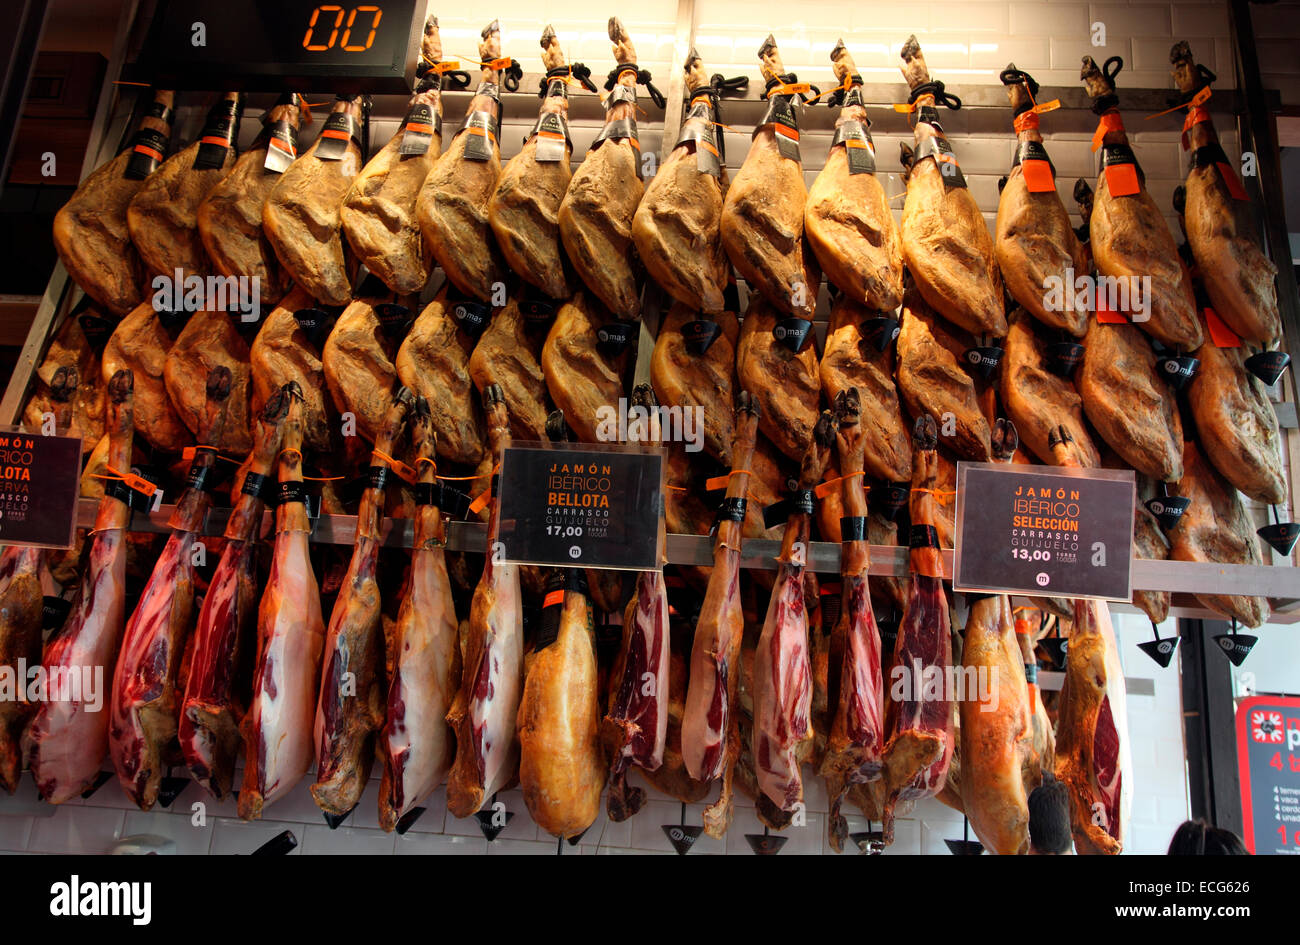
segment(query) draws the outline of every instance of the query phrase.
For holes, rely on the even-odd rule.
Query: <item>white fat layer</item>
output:
[[[516,743],[515,726],[522,689],[523,640],[522,613],[518,568],[512,564],[497,565],[493,573],[496,605],[488,617],[488,638],[485,642],[486,656],[489,660],[492,697],[486,700],[472,699],[469,706],[469,717],[474,727],[483,729],[484,800],[504,787],[513,774]]]

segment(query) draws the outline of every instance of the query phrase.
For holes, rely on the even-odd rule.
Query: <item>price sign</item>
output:
[[[661,564],[663,533],[662,526],[663,452],[624,446],[555,446],[512,446],[505,450],[500,469],[498,531],[495,538],[506,561],[512,563],[619,570],[657,570]]]
[[[59,548],[71,548],[74,533],[83,442],[77,437],[48,436],[0,430],[0,545],[17,545]]]
[[[1134,473],[1127,471],[959,462],[953,587],[960,591],[1020,593],[1120,601],[1131,601],[1131,565],[1135,495]]]
[[[1237,747],[1243,814],[1243,841],[1252,855],[1300,854],[1300,698],[1280,696],[1255,696],[1241,701],[1236,708]]]

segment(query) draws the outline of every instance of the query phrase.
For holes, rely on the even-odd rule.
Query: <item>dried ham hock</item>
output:
[[[126,531],[130,516],[125,486],[110,481],[98,509],[79,595],[63,626],[46,641],[42,657],[43,674],[46,680],[80,678],[81,692],[59,693],[68,697],[39,703],[21,740],[40,797],[56,805],[75,798],[95,782],[108,749],[109,717],[106,705],[110,680],[103,668],[115,664],[125,622]],[[107,386],[106,425],[109,441],[106,467],[108,476],[121,476],[129,471],[133,436],[133,392],[131,371],[123,370],[112,375]]]
[[[629,34],[617,17],[610,17],[608,31],[617,65],[617,79],[606,101],[605,124],[579,168],[572,176],[558,212],[560,234],[568,257],[583,283],[617,318],[630,319],[640,314],[639,291],[632,241],[633,218],[645,190],[640,174],[641,152],[635,123],[637,70],[636,54]]]
[[[105,388],[100,356],[86,336],[81,319],[103,320],[102,310],[92,305],[80,317],[68,316],[49,344],[42,362],[37,368],[30,395],[22,413],[22,425],[28,431],[46,431],[46,421],[52,416],[58,435],[81,437],[83,454],[92,451],[104,433]]]
[[[769,35],[758,52],[762,76],[767,81],[768,112],[757,129],[744,163],[728,189],[721,217],[721,241],[738,274],[782,313],[805,319],[812,319],[820,278],[813,253],[806,248],[803,234],[807,191],[799,155],[793,93],[783,91],[795,78],[785,71],[773,36]],[[792,458],[801,458],[802,448]]]
[[[428,280],[433,258],[426,245],[416,217],[417,196],[440,153],[442,136],[441,75],[431,70],[442,54],[436,17],[428,17],[422,38],[420,74],[405,117],[396,134],[364,167],[353,181],[340,207],[340,222],[348,244],[359,261],[397,295],[417,294]]]
[[[754,292],[751,297],[749,310],[742,324],[737,352],[737,375],[740,386],[751,392],[759,408],[760,430],[788,458],[800,462],[811,442],[818,415],[821,381],[814,338],[810,323],[806,323],[807,333],[803,336],[788,334],[778,307],[766,298]]]
[[[1052,462],[1052,452],[1049,441],[1052,431],[1065,424],[1083,455],[1082,465],[1090,468],[1100,465],[1100,459],[1085,422],[1083,400],[1071,379],[1056,373],[1050,368],[1044,331],[1031,319],[1023,308],[1017,308],[1010,316],[1001,367],[1000,390],[1002,402],[1019,435],[1019,439],[1041,462]]]
[[[167,355],[174,341],[173,335],[164,327],[151,303],[147,301],[139,305],[117,324],[105,348],[101,363],[105,383],[125,368],[133,373],[133,401],[138,407],[133,411],[136,429],[151,446],[165,452],[179,452],[193,442],[193,436],[172,405],[165,383],[165,368]]]
[[[0,701],[0,787],[12,795],[16,791],[23,766],[22,733],[38,704],[30,700],[25,666],[20,672],[20,661],[33,667],[41,664],[43,581],[51,583],[43,549],[11,545],[0,551],[0,672],[8,677],[3,688],[5,698]]]
[[[491,803],[492,797],[516,778],[519,750],[515,727],[523,683],[523,628],[518,566],[496,561],[489,553],[472,601],[466,640],[463,647],[463,672],[460,688],[446,717],[456,734],[456,756],[448,779],[447,800],[449,812],[458,817],[467,817]],[[500,388],[489,386],[484,395],[492,459],[497,464],[510,441],[509,420]],[[495,539],[499,503],[496,495],[489,501],[488,541]]]
[[[455,748],[454,734],[445,717],[460,684],[459,630],[445,556],[446,530],[444,517],[439,505],[441,490],[437,481],[433,425],[427,402],[417,397],[409,423],[415,464],[420,475],[411,562],[392,639],[392,666],[386,698],[386,720],[380,735],[384,767],[380,790],[379,823],[384,830],[392,830],[443,781],[452,764]]]
[[[911,153],[905,200],[900,230],[904,260],[926,302],[943,317],[975,335],[1004,336],[1006,328],[1003,305],[1003,287],[987,225],[968,188],[940,124],[935,102],[952,106],[954,100],[943,92],[942,84],[932,82],[916,36],[911,36],[901,49],[902,71],[912,93],[910,99],[918,114],[914,130],[915,150]]]
[[[249,702],[247,681],[256,653],[256,625],[260,590],[258,578],[259,542],[263,513],[273,488],[272,474],[280,448],[285,418],[297,388],[288,384],[268,399],[258,419],[253,452],[225,532],[225,544],[207,589],[198,618],[178,726],[178,737],[183,758],[193,778],[216,798],[225,798],[231,791],[236,760],[242,747],[239,727]]]
[[[248,344],[235,326],[232,315],[216,310],[203,310],[192,314],[168,351],[163,370],[163,380],[173,409],[199,444],[214,447],[233,456],[245,456],[253,448],[250,409],[250,352]],[[218,368],[229,374],[230,394],[226,397],[220,424],[215,423],[204,392],[195,384],[195,378],[205,377]]]
[[[419,192],[415,212],[425,243],[451,283],[462,293],[484,302],[492,298],[494,284],[502,281],[506,273],[488,223],[489,205],[501,172],[498,138],[502,111],[500,96],[500,70],[489,67],[501,57],[500,25],[495,20],[482,30],[478,51],[482,66],[480,85],[468,103],[465,123],[428,173]]]
[[[722,837],[731,819],[733,769],[741,751],[737,704],[744,619],[742,609],[739,564],[751,469],[757,435],[758,408],[747,392],[739,392],[735,423],[736,434],[731,447],[732,464],[725,498],[719,512],[713,547],[713,563],[694,635],[685,708],[681,724],[682,754],[689,777],[706,783],[721,779],[720,799],[703,813],[704,830],[712,837]]]
[[[868,131],[870,124],[861,94],[862,78],[841,38],[830,54],[834,72],[844,91],[839,93],[841,107],[836,123],[836,132],[825,166],[809,190],[803,222],[808,241],[828,279],[844,293],[845,298],[874,312],[891,312],[899,306],[903,292],[903,261],[901,240],[884,189],[875,172],[875,148]]]
[[[480,335],[469,356],[467,370],[479,397],[494,382],[501,388],[509,416],[511,435],[521,440],[544,441],[546,420],[551,409],[545,379],[540,360],[544,334],[532,325],[522,309],[517,295],[507,300],[505,307],[496,310],[486,330]],[[433,385],[445,383],[448,389],[437,409],[450,415],[464,403],[472,408],[478,403],[473,391],[460,391],[464,375],[448,369],[421,372],[425,381]],[[441,349],[443,356],[453,359],[460,358],[460,336],[454,344]],[[475,430],[482,425],[476,413],[459,422],[473,420]],[[437,346],[431,346],[427,350],[432,356]],[[448,426],[449,418],[438,426]],[[444,325],[442,331],[450,330]]]
[[[127,220],[127,208],[147,178],[163,160],[172,129],[174,92],[154,91],[128,148],[87,176],[68,201],[56,214],[53,229],[53,245],[70,276],[88,295],[116,316],[125,316],[142,301],[145,270],[139,255],[131,241]]]
[[[275,540],[271,569],[258,610],[258,652],[250,707],[241,724],[245,753],[243,780],[238,799],[239,816],[244,819],[260,819],[265,806],[287,794],[308,771],[314,760],[313,721],[319,687],[321,658],[326,630],[321,612],[319,589],[310,558],[309,537],[311,529],[305,504],[306,496],[302,475],[303,418],[300,397],[290,397],[278,465],[279,479]]]
[[[704,319],[682,302],[673,304],[660,326],[650,363],[650,376],[658,402],[685,411],[698,408],[697,415],[702,422],[703,449],[712,457],[725,465],[729,464],[731,443],[734,435],[734,400],[736,387],[736,346],[739,334],[739,324],[734,312],[721,312]],[[713,339],[701,354],[695,342],[696,331],[702,324],[710,332],[709,322],[717,326]]]

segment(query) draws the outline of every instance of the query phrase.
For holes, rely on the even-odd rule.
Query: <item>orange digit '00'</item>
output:
[[[342,51],[353,52],[362,51],[370,49],[374,41],[378,26],[382,18],[382,10],[376,5],[361,5],[347,11],[346,25],[343,30],[341,45]],[[333,48],[339,37],[339,28],[344,25],[344,8],[337,5],[323,5],[313,8],[302,45],[307,51],[324,51]],[[359,13],[369,13],[372,17],[368,34],[363,45],[350,43],[352,31]],[[312,43],[322,13],[331,13],[335,14],[328,41],[324,43]]]
[[[342,40],[342,48],[346,51],[364,51],[372,46],[378,26],[382,17],[382,12],[376,5],[362,5],[350,10]],[[373,16],[368,35],[363,45],[349,45],[350,35],[358,13],[369,13]]]
[[[338,36],[338,29],[344,18],[344,12],[342,7],[337,5],[324,5],[313,8],[302,46],[309,51],[324,51],[332,48]],[[323,44],[315,44],[311,42],[313,38],[320,16],[322,12],[332,12],[336,14],[328,41]]]

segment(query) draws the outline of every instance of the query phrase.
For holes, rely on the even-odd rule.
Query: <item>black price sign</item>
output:
[[[74,533],[81,467],[82,441],[77,437],[48,436],[0,430],[0,545],[21,545],[64,549],[71,547]]]
[[[504,560],[511,563],[619,570],[657,570],[661,565],[662,539],[661,518],[664,460],[662,452],[623,446],[598,447],[557,444],[550,446],[511,446],[503,452],[498,490],[500,505],[497,537]]]
[[[1281,696],[1255,696],[1241,701],[1236,708],[1237,746],[1243,817],[1243,840],[1251,855],[1294,854],[1300,849],[1300,698]]]
[[[963,463],[958,464],[954,588],[959,591],[1020,593],[1129,602],[1131,598],[1131,567],[1135,486],[1132,471]]]

